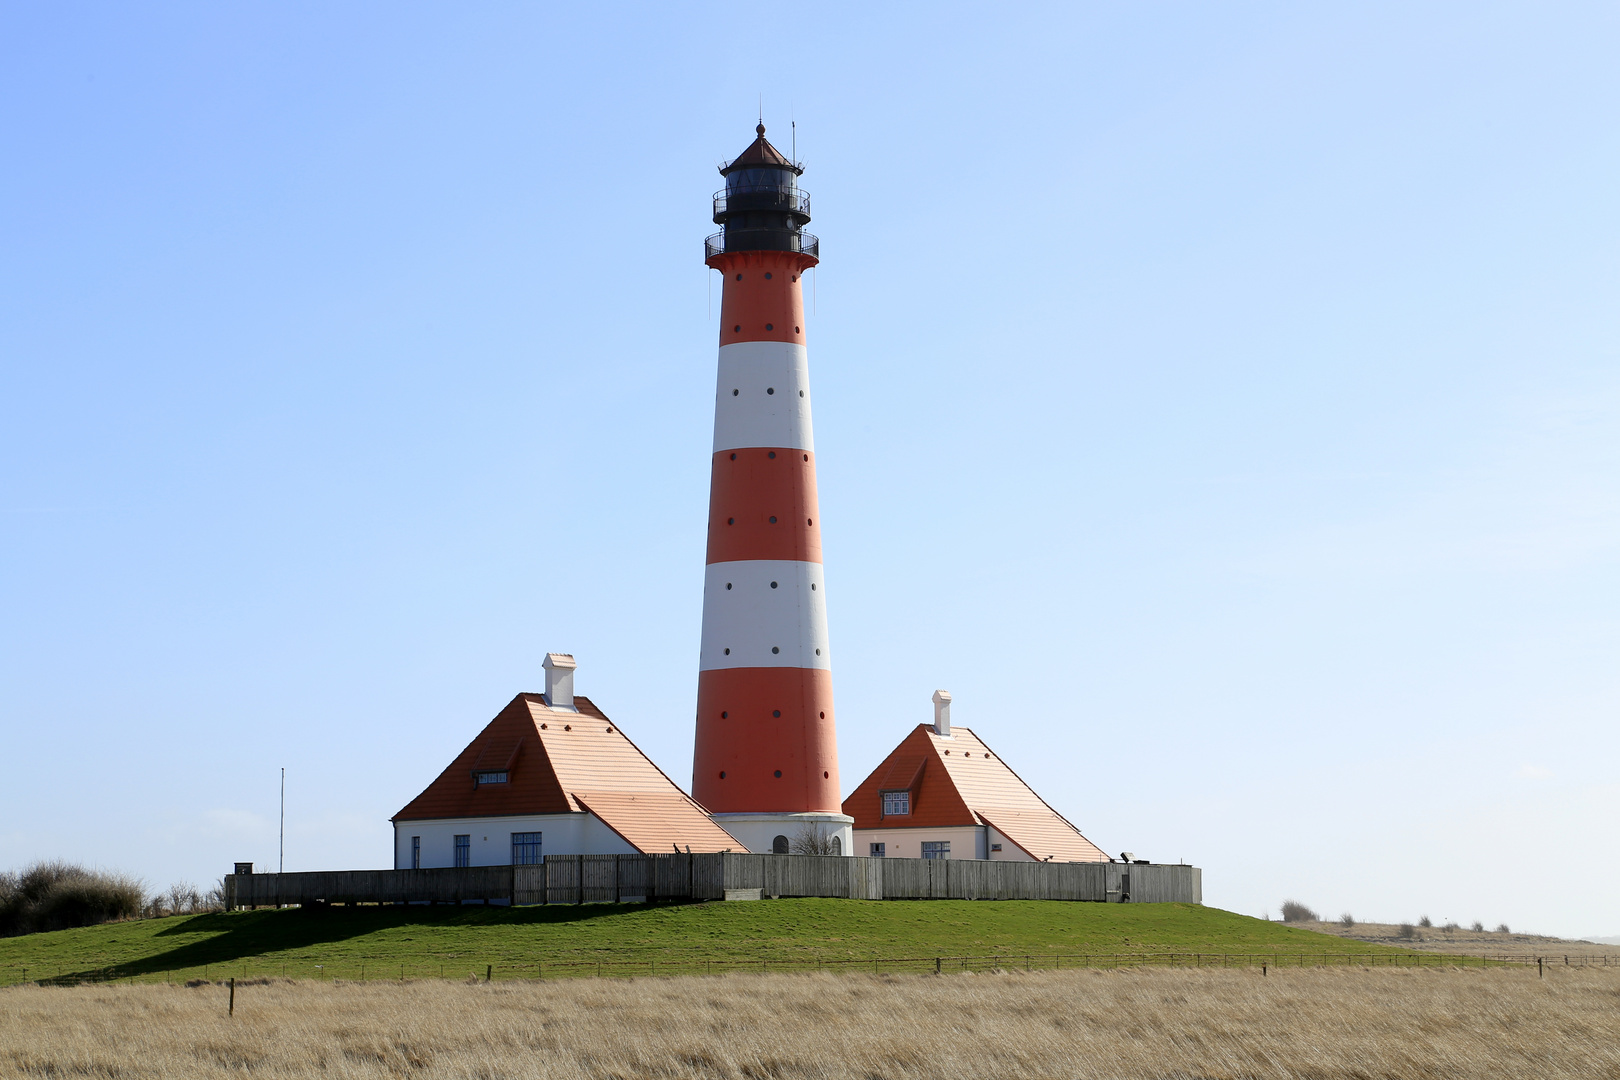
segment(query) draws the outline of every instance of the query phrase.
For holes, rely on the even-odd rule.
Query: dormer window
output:
[[[910,790],[882,791],[882,815],[887,816],[904,816],[909,815],[910,805]]]
[[[475,773],[475,784],[481,786],[488,784],[504,784],[508,782],[508,771],[502,770],[500,771],[482,771]]]

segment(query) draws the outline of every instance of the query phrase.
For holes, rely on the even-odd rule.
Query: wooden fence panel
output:
[[[614,902],[625,899],[722,899],[730,889],[760,890],[764,896],[887,899],[1036,899],[1105,902],[1202,902],[1202,870],[1194,866],[1105,863],[1055,863],[706,853],[659,855],[568,855],[547,857],[541,865],[277,874],[227,875],[226,888],[232,907],[347,903],[552,903]]]
[[[546,870],[543,864],[513,866],[512,904],[517,905],[531,905],[544,904],[546,900]]]
[[[582,888],[581,902],[614,902],[618,899],[616,890],[618,861],[617,855],[585,855],[577,857],[581,860]]]
[[[725,894],[725,877],[726,859],[730,856],[725,853],[703,853],[690,856],[691,864],[690,897],[695,900],[716,900],[723,899]]]

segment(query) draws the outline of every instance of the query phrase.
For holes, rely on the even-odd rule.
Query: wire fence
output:
[[[140,971],[137,965],[121,965],[69,973],[49,973],[20,966],[2,970],[0,985],[71,985],[114,982],[192,984],[237,979],[335,980],[353,982],[435,980],[497,981],[572,978],[624,978],[784,972],[849,971],[894,974],[1114,969],[1153,967],[1258,969],[1264,972],[1323,967],[1402,968],[1545,966],[1620,968],[1620,954],[1584,954],[1387,952],[1196,952],[1174,951],[1121,953],[997,953],[956,956],[937,955],[848,958],[731,955],[707,957],[685,955],[585,958],[578,957],[484,960],[474,957],[398,962],[381,957],[332,959],[255,957],[156,971]]]

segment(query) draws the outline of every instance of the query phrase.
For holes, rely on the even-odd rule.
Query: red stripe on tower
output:
[[[727,187],[715,195],[714,218],[723,230],[706,241],[706,262],[724,277],[693,784],[693,796],[753,851],[818,850],[851,854],[850,818],[841,813],[801,276],[818,262],[818,242],[802,228],[810,221],[808,196],[796,186],[802,170],[768,143],[761,123],[754,144],[723,169]]]

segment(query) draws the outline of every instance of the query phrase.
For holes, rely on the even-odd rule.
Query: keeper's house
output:
[[[393,817],[396,869],[535,864],[545,855],[742,851],[747,848],[719,826],[632,743],[588,698],[573,695],[574,658],[554,653],[546,656],[546,694],[521,693],[493,719],[437,779]]]
[[[853,819],[854,854],[882,857],[1078,862],[1108,862],[1110,858],[1043,800],[969,729],[950,725],[950,693],[938,690],[934,695],[935,724],[917,726],[844,802],[841,810]]]

